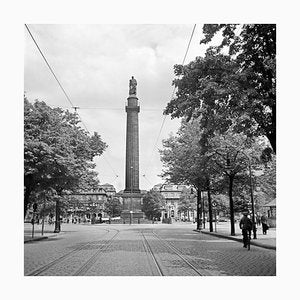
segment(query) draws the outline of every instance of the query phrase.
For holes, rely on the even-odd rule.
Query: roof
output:
[[[103,184],[101,184],[100,187],[103,186],[108,186],[115,187],[111,184],[107,183]]]
[[[276,198],[274,199],[268,203],[267,203],[264,205],[262,206],[267,207],[276,207]]]
[[[164,184],[159,183],[161,184],[157,184],[153,187],[153,191],[154,190],[162,192],[181,192],[184,188],[188,188],[184,185],[180,184],[179,185],[175,184],[167,183],[169,184],[164,183]]]

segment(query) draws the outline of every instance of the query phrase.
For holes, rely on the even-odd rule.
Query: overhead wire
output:
[[[88,110],[118,110],[123,111],[124,109],[125,108],[117,107],[81,107],[75,106],[77,107],[60,106],[60,108],[65,109],[73,108],[73,109]],[[144,108],[143,106],[143,111],[160,111],[163,109],[161,108]],[[54,104],[48,104],[49,106],[56,107],[56,105]]]
[[[36,46],[41,55],[48,67],[58,84],[62,90],[68,101],[71,105],[73,109],[74,107],[74,106],[72,102],[66,92],[62,85],[58,79],[56,75],[51,67],[42,51],[37,43],[30,30],[27,24],[25,24],[25,26],[28,32]]]
[[[146,167],[145,172],[146,174],[147,172],[152,161],[153,156],[155,148],[156,148],[158,143],[159,139],[160,136],[165,123],[167,115],[165,114],[161,125],[159,131],[158,135],[151,153],[150,158]],[[190,46],[195,30],[196,26],[196,24],[194,24],[190,38],[188,43],[187,48],[184,55],[183,60],[181,65],[184,65],[186,59]],[[174,86],[170,99],[172,100],[174,96],[176,88],[176,86]],[[143,175],[144,177],[145,175],[145,174]]]
[[[74,105],[71,100],[61,83],[55,73],[53,69],[50,65],[47,59],[42,51],[33,35],[30,30],[27,24],[25,24],[25,26],[29,34],[37,48],[42,57],[56,81],[61,89],[67,100],[71,105],[71,106],[75,111],[75,112],[79,118],[84,127],[87,131],[89,133],[90,133],[82,119],[78,113],[77,110],[79,107]]]
[[[50,65],[44,54],[38,44],[36,40],[30,30],[27,24],[25,24],[25,26],[30,36],[38,50],[49,69],[59,86],[63,92],[63,93],[73,109],[74,109],[76,114],[80,120],[82,124],[88,133],[90,134],[90,132],[87,127],[85,123],[83,121],[77,110],[81,107],[79,107],[74,105],[65,90],[55,73],[53,69]],[[104,160],[105,160],[108,165],[112,170],[115,176],[118,177],[118,175],[114,170],[108,161],[103,153]]]
[[[145,174],[143,174],[143,178],[152,186],[152,184],[148,179]]]
[[[87,132],[90,133],[86,125],[83,121],[77,110],[78,109],[114,109],[119,110],[119,108],[103,108],[99,107],[89,108],[88,107],[84,108],[79,107],[74,105],[62,85],[49,63],[38,44],[36,41],[27,24],[25,24],[25,26],[29,34],[41,55],[46,64],[60,87],[69,103],[71,104],[71,108],[73,108]],[[150,159],[148,165],[147,165],[146,169],[147,171],[152,160],[153,155],[163,128],[166,120],[167,115],[164,115],[164,116],[155,144],[151,153]],[[196,24],[194,24],[193,28],[188,44],[182,63],[182,65],[184,65],[190,46],[194,33],[196,26]],[[106,162],[112,170],[116,177],[117,178],[118,176],[108,161],[105,157],[104,153],[103,152],[103,156]],[[173,99],[176,88],[175,85],[171,96],[171,100]],[[149,180],[147,179],[145,174],[142,176],[151,184]],[[147,108],[143,110],[150,110],[154,111],[159,109],[147,109]]]

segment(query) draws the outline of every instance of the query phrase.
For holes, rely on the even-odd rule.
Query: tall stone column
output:
[[[140,111],[137,95],[130,95],[127,99],[126,111],[127,115],[126,145],[126,165],[125,184],[125,188],[124,193],[133,193],[131,192],[140,193],[139,184],[139,139],[138,114]]]
[[[125,188],[121,196],[123,200],[123,210],[121,216],[123,219],[124,223],[128,222],[130,223],[134,222],[134,218],[138,220],[143,219],[144,215],[141,210],[142,206],[141,205],[143,195],[142,194],[139,187],[139,130],[138,113],[140,112],[140,108],[137,96],[136,89],[137,84],[136,79],[132,76],[129,83],[129,95],[125,109],[127,114],[126,143],[125,184]]]

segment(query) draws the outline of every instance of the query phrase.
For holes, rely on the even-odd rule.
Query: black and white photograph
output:
[[[30,276],[276,276],[276,24],[88,25],[51,25],[25,24],[24,157],[24,275]]]
[[[4,294],[11,285],[20,287],[10,292],[12,298],[63,298],[81,299],[93,297],[116,299],[231,299],[235,297],[281,299],[285,289],[294,295],[296,272],[298,268],[296,226],[298,207],[294,190],[297,186],[297,155],[296,136],[289,127],[297,128],[297,108],[291,90],[297,86],[296,74],[298,60],[292,54],[298,41],[292,30],[295,20],[283,17],[293,16],[282,6],[274,2],[274,11],[269,10],[268,5],[257,1],[242,8],[236,1],[208,3],[203,6],[192,1],[157,2],[117,1],[107,4],[62,3],[61,10],[57,2],[34,5],[16,12],[17,21],[4,24],[7,53],[2,55],[3,63],[11,69],[4,75],[3,142],[1,156],[4,168],[1,179],[4,188],[2,214],[8,220],[3,223]],[[274,15],[282,7],[281,19]]]

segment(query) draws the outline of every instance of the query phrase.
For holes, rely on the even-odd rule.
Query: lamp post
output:
[[[252,171],[250,158],[244,152],[240,150],[241,153],[247,158],[249,170],[249,180],[250,190],[251,204],[252,214],[253,232],[253,239],[257,239],[256,230],[255,214],[254,199],[253,194],[252,177]]]

